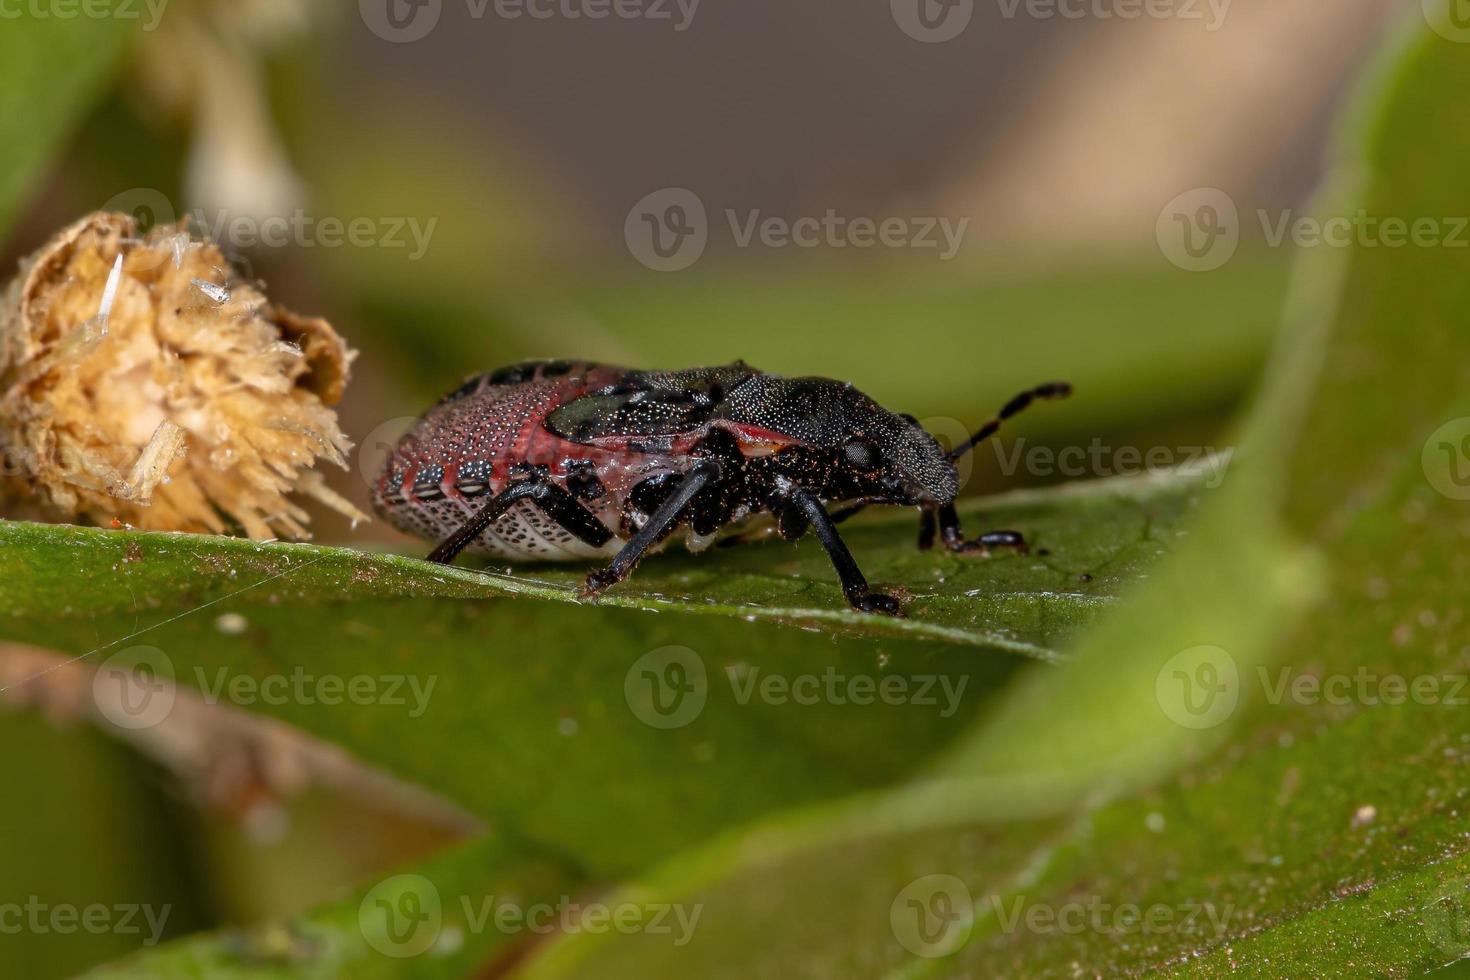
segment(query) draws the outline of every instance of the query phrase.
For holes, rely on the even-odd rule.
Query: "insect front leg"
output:
[[[511,484],[485,504],[462,525],[432,551],[426,560],[443,564],[451,563],[459,553],[516,503],[522,500],[530,500],[556,524],[588,545],[599,548],[612,538],[612,533],[583,505],[558,485],[540,478],[532,478]]]
[[[722,472],[722,465],[713,459],[700,462],[689,470],[675,489],[658,507],[639,530],[623,547],[607,566],[587,577],[582,592],[583,597],[592,597],[626,578],[646,552],[674,528],[689,505],[704,488],[718,480]]]
[[[903,616],[897,599],[887,594],[871,590],[865,578],[839,534],[831,518],[817,498],[799,487],[791,486],[779,492],[778,500],[797,515],[801,521],[793,521],[784,514],[781,523],[783,531],[795,531],[802,521],[809,525],[824,547],[838,574],[845,595],[850,605],[857,610],[896,616]]]
[[[1029,553],[1029,546],[1020,532],[1005,530],[987,532],[974,539],[966,539],[955,507],[952,503],[933,510],[926,509],[921,517],[919,540],[919,550],[927,550],[932,547],[935,538],[936,524],[939,538],[946,550],[958,553],[987,553],[994,548],[1011,548],[1022,554]]]

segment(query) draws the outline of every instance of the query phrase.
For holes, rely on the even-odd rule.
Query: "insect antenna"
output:
[[[1014,396],[999,412],[996,416],[989,420],[964,443],[952,450],[948,455],[951,460],[957,460],[996,433],[1004,422],[1029,407],[1034,401],[1044,399],[1061,399],[1071,396],[1072,386],[1065,382],[1052,382],[1043,384]]]

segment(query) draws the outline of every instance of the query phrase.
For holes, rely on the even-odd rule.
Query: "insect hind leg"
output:
[[[450,564],[460,552],[519,501],[526,500],[536,505],[553,523],[589,546],[600,548],[612,539],[612,533],[580,502],[559,486],[543,478],[533,478],[511,484],[485,504],[428,555],[426,560],[442,564]]]

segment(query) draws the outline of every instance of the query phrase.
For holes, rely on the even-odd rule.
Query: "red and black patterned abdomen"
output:
[[[555,523],[530,501],[516,503],[465,550],[512,560],[574,560],[615,554],[625,539],[623,504],[634,486],[647,478],[680,471],[679,460],[671,455],[600,448],[562,438],[544,427],[546,415],[569,401],[622,380],[629,372],[626,368],[577,362],[533,362],[474,377],[438,404],[397,444],[373,490],[373,508],[398,529],[434,541],[445,539],[512,480],[536,473],[575,496],[614,536],[600,548],[589,545]]]

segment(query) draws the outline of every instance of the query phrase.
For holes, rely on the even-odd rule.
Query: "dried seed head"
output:
[[[242,281],[215,244],[192,239],[184,227],[156,227],[143,236],[130,216],[98,212],[67,228],[24,262],[0,303],[0,513],[12,517],[119,522],[146,529],[224,532],[237,526],[253,537],[305,537],[306,513],[286,496],[294,490],[309,494],[356,521],[365,516],[327,487],[313,466],[322,458],[344,466],[349,445],[330,407],[341,398],[354,354],[324,319],[301,317],[272,305],[253,283]]]

